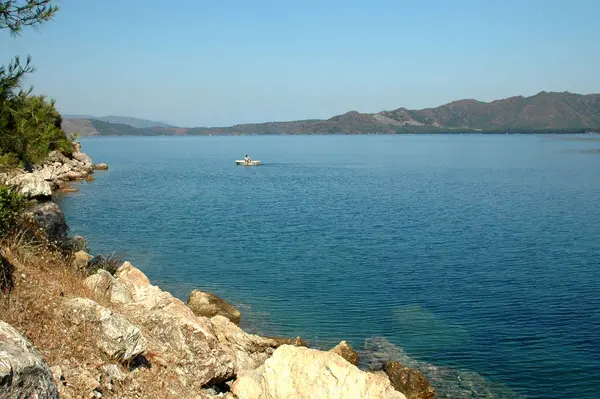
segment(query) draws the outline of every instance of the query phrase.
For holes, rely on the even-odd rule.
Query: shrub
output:
[[[0,237],[4,237],[16,231],[20,218],[21,213],[25,206],[25,200],[13,190],[11,188],[4,186],[0,186]]]
[[[122,254],[117,254],[114,252],[107,255],[98,255],[88,261],[87,270],[88,275],[92,275],[96,273],[99,269],[105,270],[114,276],[119,268],[123,262],[123,258]]]
[[[9,169],[18,166],[20,162],[19,158],[16,154],[12,153],[5,153],[4,155],[0,155],[0,169]],[[4,153],[3,152],[0,148],[0,154]]]

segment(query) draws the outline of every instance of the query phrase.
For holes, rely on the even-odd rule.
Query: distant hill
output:
[[[583,95],[566,92],[542,92],[530,97],[518,96],[486,103],[471,99],[455,101],[438,107],[419,110],[409,110],[404,108],[372,114],[353,111],[324,120],[308,120],[285,122],[272,122],[253,124],[242,124],[229,127],[216,127],[176,128],[167,126],[135,127],[125,124],[118,124],[92,119],[64,119],[63,128],[69,133],[78,129],[81,135],[193,135],[226,134],[353,134],[447,133],[470,132],[493,133],[535,133],[556,132],[573,133],[591,131],[600,131],[600,94]]]
[[[67,114],[62,117],[68,119],[84,119],[88,120],[93,119],[101,121],[106,122],[117,124],[122,124],[137,128],[159,127],[170,128],[175,126],[171,125],[162,122],[154,121],[130,117],[118,116],[109,115],[109,116],[98,117],[90,115],[71,115]]]

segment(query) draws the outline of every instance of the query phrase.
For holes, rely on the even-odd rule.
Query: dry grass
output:
[[[72,296],[89,297],[90,293],[83,283],[81,278],[71,271],[63,255],[39,244],[12,241],[2,243],[2,251],[7,260],[14,265],[14,287],[11,292],[0,297],[0,317],[23,333],[32,343],[50,365],[71,364],[90,366],[102,364],[104,360],[95,348],[93,332],[91,326],[73,326],[63,321],[59,311],[62,300],[66,297]],[[83,397],[83,393],[74,389],[74,397]]]
[[[15,327],[30,340],[50,366],[60,366],[66,380],[57,382],[61,391],[61,398],[83,398],[90,397],[89,381],[83,375],[98,377],[103,365],[115,363],[99,350],[95,342],[95,331],[93,326],[84,324],[74,325],[61,315],[61,303],[67,297],[82,297],[91,298],[92,294],[83,282],[85,276],[71,267],[71,255],[65,255],[49,246],[13,237],[12,239],[0,241],[0,249],[4,257],[14,266],[13,275],[14,286],[10,292],[0,292],[0,318]],[[168,368],[155,364],[148,368],[142,367],[132,371],[119,364],[119,368],[126,377],[123,381],[107,381],[106,377],[100,377],[102,398],[189,398],[204,397],[197,392],[190,393],[184,378]],[[107,302],[95,300],[100,304],[118,312],[119,308]],[[148,358],[153,359],[150,351]]]

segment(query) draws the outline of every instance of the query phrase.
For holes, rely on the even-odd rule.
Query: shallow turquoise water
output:
[[[97,162],[108,162],[110,171],[96,173],[97,181],[79,184],[80,192],[59,199],[74,234],[86,235],[94,253],[121,250],[157,284],[184,299],[194,287],[211,291],[242,307],[244,326],[266,334],[304,336],[315,346],[329,347],[344,338],[360,349],[370,337],[385,337],[416,361],[461,370],[486,380],[494,397],[558,398],[563,397],[594,398],[600,385],[600,227],[600,142],[589,136],[435,135],[427,136],[336,136],[136,137],[83,138],[83,149]],[[247,153],[265,164],[250,168],[233,165]],[[437,384],[444,397],[459,397],[447,385]],[[476,387],[462,397],[484,397],[488,394]]]

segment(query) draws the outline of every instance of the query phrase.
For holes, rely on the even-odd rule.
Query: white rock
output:
[[[72,322],[77,324],[84,323],[90,323],[96,327],[99,333],[95,336],[99,348],[107,354],[111,358],[120,362],[128,362],[138,355],[144,353],[147,349],[147,342],[140,329],[136,326],[130,323],[126,318],[107,309],[92,300],[85,298],[72,298],[64,302],[65,310],[64,315]]]
[[[284,345],[276,350],[271,358],[256,370],[242,374],[232,385],[232,392],[240,399],[282,399],[292,398],[315,399],[407,399],[404,395],[394,390],[386,376],[364,372],[334,353],[299,347]]]
[[[84,282],[92,291],[94,298],[98,299],[101,298],[109,300],[111,302],[125,304],[134,303],[130,292],[124,284],[113,277],[108,271],[100,269],[94,274],[86,278]]]
[[[77,151],[73,153],[73,158],[81,162],[83,165],[92,164],[92,160],[91,159],[87,154],[82,152]]]
[[[264,363],[264,362],[273,352],[278,345],[275,340],[251,334],[245,332],[227,318],[223,316],[219,315],[210,319],[217,337],[224,346],[232,350],[235,361],[235,368],[237,372],[253,370]]]
[[[17,188],[18,193],[25,197],[30,199],[41,198],[46,198],[52,196],[52,188],[49,182],[46,181],[38,175],[33,173],[24,173],[16,176],[6,182],[7,185]]]
[[[45,166],[45,167],[35,173],[39,176],[39,177],[47,181],[52,181],[57,178],[56,177],[56,173],[54,168],[50,166]]]

